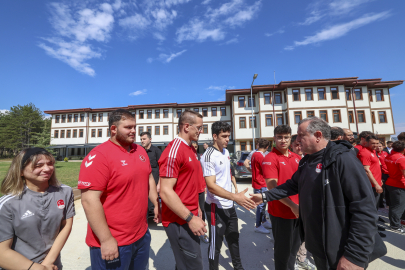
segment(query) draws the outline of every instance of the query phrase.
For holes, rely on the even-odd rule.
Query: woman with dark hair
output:
[[[29,148],[21,151],[14,159],[1,185],[1,192],[5,195],[0,198],[0,269],[24,269],[37,270],[62,269],[60,252],[67,240],[71,230],[75,213],[73,192],[71,188],[65,185],[60,185],[56,177],[54,168],[55,158],[43,148]]]

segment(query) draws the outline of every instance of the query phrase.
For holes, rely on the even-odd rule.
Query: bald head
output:
[[[355,139],[353,133],[350,129],[344,128],[343,129],[344,133],[343,140],[345,140],[351,143],[354,143],[355,141]]]

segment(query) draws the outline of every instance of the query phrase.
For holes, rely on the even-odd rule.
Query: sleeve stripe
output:
[[[209,148],[207,151],[207,153],[205,157],[204,175],[210,175],[210,170],[213,169],[212,165],[210,161],[211,157],[211,155],[214,151],[214,149],[213,148]]]
[[[174,165],[177,154],[179,147],[181,144],[181,140],[176,138],[170,150],[168,158],[167,173],[167,177],[173,177],[173,175]]]
[[[10,196],[2,201],[0,205],[0,211],[1,209],[6,202],[11,199],[15,197],[13,196],[10,195]]]
[[[9,197],[13,195],[6,195],[0,198],[0,203],[2,203],[2,201],[3,201]]]

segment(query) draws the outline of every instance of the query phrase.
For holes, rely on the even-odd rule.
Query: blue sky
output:
[[[405,80],[404,15],[405,1],[357,0],[304,1],[244,0],[167,0],[43,1],[4,0],[0,2],[0,72],[1,90],[0,109],[5,110],[14,105],[33,103],[42,110],[91,107],[95,108],[173,102],[179,103],[224,100],[224,89],[249,88],[254,72],[260,74],[254,84],[268,84],[274,82],[272,71],[276,71],[276,81],[343,77],[378,78],[385,80]],[[401,111],[405,98],[405,85],[392,89],[392,103],[397,132],[405,130],[405,116]]]

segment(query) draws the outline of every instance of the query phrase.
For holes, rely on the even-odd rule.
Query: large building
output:
[[[390,136],[395,134],[395,130],[390,97],[390,89],[403,83],[403,81],[381,81],[381,79],[359,79],[355,77],[345,78],[322,79],[316,80],[282,81],[278,84],[253,86],[251,99],[250,89],[242,89],[226,90],[226,100],[221,102],[182,103],[174,103],[139,105],[129,105],[123,108],[132,112],[136,118],[137,130],[137,136],[143,131],[149,131],[152,135],[153,143],[157,146],[163,147],[173,140],[177,134],[178,117],[182,111],[188,109],[197,111],[204,116],[204,123],[203,132],[200,137],[199,144],[211,141],[211,127],[212,123],[219,120],[228,122],[234,127],[229,148],[230,152],[253,149],[253,132],[255,137],[260,137],[272,140],[274,127],[281,124],[289,124],[292,128],[294,134],[297,130],[298,122],[305,117],[317,116],[322,118],[333,126],[348,128],[355,132],[359,132],[367,130],[374,132],[383,140],[389,140]],[[117,107],[95,109],[87,108],[44,111],[52,116],[51,146],[59,151],[59,156],[85,156],[90,149],[109,139],[108,116],[111,111],[118,109]],[[135,142],[140,143],[139,135]]]

